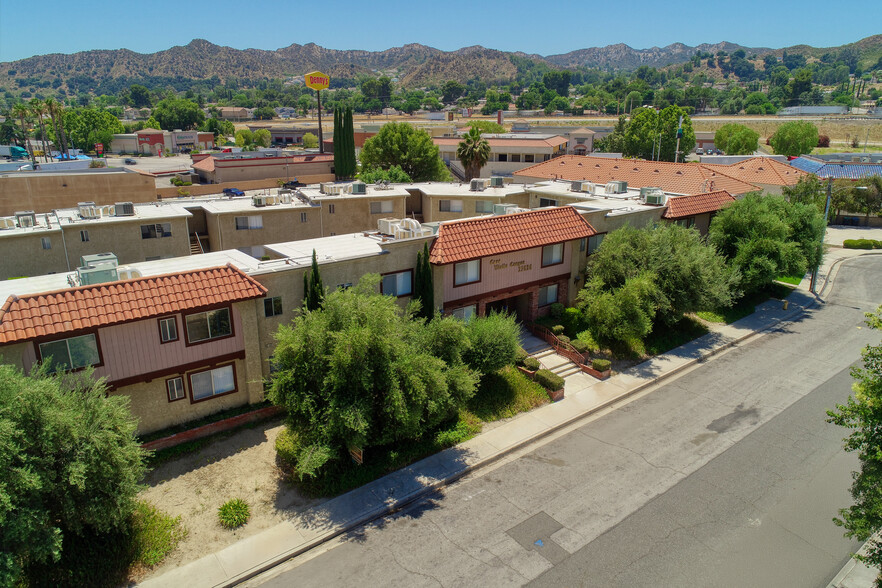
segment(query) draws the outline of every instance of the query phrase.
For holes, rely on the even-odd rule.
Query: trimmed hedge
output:
[[[849,249],[882,249],[882,241],[870,239],[848,239],[843,241],[843,247]]]
[[[565,381],[562,377],[546,369],[542,369],[537,371],[534,377],[534,381],[542,386],[547,390],[552,391],[556,391],[562,389],[564,386]]]
[[[611,369],[611,361],[604,359],[592,359],[592,369],[602,372]]]
[[[559,325],[554,325],[551,329],[552,333],[558,336],[562,335],[565,331],[565,327],[562,325],[557,324]]]
[[[519,347],[516,352],[516,356],[515,361],[516,365],[523,366],[525,365],[525,360],[529,358],[529,354],[521,347]]]
[[[570,343],[574,349],[578,352],[583,354],[589,352],[589,345],[585,342],[579,339],[575,339],[570,341]]]
[[[541,365],[540,361],[533,357],[527,357],[523,363],[523,367],[530,371],[536,371],[540,369]]]
[[[563,314],[565,308],[563,304],[559,303],[552,303],[549,310],[549,314],[552,318],[559,319]]]
[[[570,343],[571,339],[567,336],[562,334],[557,336],[558,340],[563,343]]]

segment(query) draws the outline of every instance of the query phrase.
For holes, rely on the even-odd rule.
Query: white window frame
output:
[[[374,201],[369,203],[370,209],[370,214],[389,214],[394,212],[394,201],[388,200],[383,201]]]
[[[224,307],[203,312],[186,315],[184,317],[184,328],[186,332],[187,342],[190,345],[227,337],[234,335],[233,318],[230,308]],[[229,332],[220,334],[213,334],[211,331],[211,323],[209,315],[218,312],[226,312],[228,316],[228,322],[230,327]],[[191,318],[194,322],[203,316],[208,326],[208,337],[194,340],[190,335],[190,330]]]
[[[263,228],[262,215],[249,215],[247,216],[239,216],[235,217],[235,230],[255,230]]]
[[[413,290],[413,273],[411,269],[398,272],[383,274],[381,282],[381,293],[397,297],[408,296],[412,294]],[[387,282],[392,279],[395,279],[394,288],[394,292],[390,292],[386,286]]]
[[[460,286],[481,282],[481,259],[467,261],[454,264],[454,286]]]
[[[281,298],[279,295],[274,297],[270,297],[264,298],[264,310],[266,318],[282,315],[283,313]]]
[[[444,199],[439,201],[439,212],[444,212],[461,213],[463,210],[463,200]]]
[[[548,245],[542,247],[541,256],[542,258],[541,263],[541,267],[547,267],[563,263],[564,257],[564,247],[563,243],[558,243],[554,244]]]
[[[540,287],[538,295],[539,297],[537,306],[542,307],[558,302],[559,292],[559,284],[551,284],[551,285]],[[554,294],[553,299],[550,299],[549,294],[552,290]]]
[[[166,384],[168,401],[172,402],[186,398],[186,391],[184,388],[183,377],[178,376],[166,380]]]
[[[216,367],[217,368],[188,373],[188,379],[190,383],[191,398],[191,402],[197,402],[205,400],[225,394],[236,392],[238,390],[236,380],[236,371],[233,364]],[[206,383],[210,389],[208,394],[204,393]],[[194,377],[199,380],[194,383]],[[232,383],[232,387],[228,386]]]

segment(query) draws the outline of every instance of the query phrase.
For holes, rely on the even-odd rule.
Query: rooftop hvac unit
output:
[[[290,193],[283,193],[280,195],[280,199],[281,203],[286,204],[290,204],[292,200],[291,195]]]
[[[657,188],[653,188],[649,189],[641,189],[641,198],[647,205],[656,205],[660,206],[666,204],[667,197],[661,189]]]
[[[580,181],[572,181],[571,184],[570,190],[574,192],[581,192],[583,183]]]
[[[266,205],[278,205],[280,202],[279,197],[280,196],[271,194],[269,195],[264,196],[266,203]]]
[[[133,216],[135,213],[134,208],[134,204],[131,202],[120,202],[114,204],[114,216]]]
[[[516,211],[518,205],[511,203],[503,203],[499,204],[493,204],[493,215],[496,216],[510,214]]]
[[[606,184],[605,189],[606,194],[622,194],[627,192],[627,181],[613,181]]]
[[[595,186],[595,184],[591,182],[582,182],[582,192],[588,193],[590,194],[594,194]]]
[[[126,280],[138,278],[142,277],[142,274],[140,270],[127,266],[121,266],[117,268],[118,280]]]
[[[80,265],[83,267],[95,267],[102,264],[108,264],[117,267],[118,263],[118,258],[112,252],[106,252],[104,253],[85,255],[80,258]]]
[[[387,235],[394,235],[396,229],[399,225],[402,219],[392,218],[383,218],[378,220],[378,229],[380,233]]]
[[[351,185],[352,194],[365,195],[367,192],[367,185],[363,182],[353,182]]]
[[[0,218],[0,229],[6,229],[15,228],[16,224],[14,218],[6,217],[2,217],[4,218]]]
[[[253,206],[258,207],[263,207],[267,205],[267,200],[265,196],[253,196],[252,198],[252,202]]]
[[[411,218],[406,218],[401,220],[395,228],[393,235],[396,239],[400,239],[413,238],[430,235],[433,232],[428,228],[423,228],[419,222]]]
[[[640,198],[645,199],[648,194],[663,193],[660,187],[640,187]]]
[[[15,212],[14,216],[15,216],[18,227],[23,228],[34,227],[36,224],[36,217],[34,211],[22,211],[18,212]]]
[[[389,180],[378,180],[375,184],[375,189],[378,190],[386,190],[391,188],[391,184]]]
[[[476,178],[471,180],[470,185],[470,191],[483,191],[488,186],[489,180],[480,178]]]
[[[490,186],[493,187],[503,187],[504,185],[504,178],[500,176],[494,176],[490,178]]]
[[[117,281],[118,277],[117,266],[107,263],[103,263],[93,267],[83,267],[77,268],[77,273],[79,280],[79,284],[82,286]]]
[[[321,192],[328,195],[339,195],[341,192],[342,186],[336,184],[330,183],[321,184]]]
[[[78,207],[79,215],[84,219],[93,219],[100,218],[101,214],[100,207],[97,207],[94,202],[79,202]]]
[[[106,205],[100,207],[100,211],[103,217],[104,216],[113,216],[115,209],[116,208],[112,205]]]

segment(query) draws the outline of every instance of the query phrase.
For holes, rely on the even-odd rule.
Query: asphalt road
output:
[[[491,586],[532,584],[548,586],[825,586],[858,547],[830,522],[837,509],[850,503],[847,488],[857,459],[841,451],[842,430],[825,422],[825,411],[847,398],[851,387],[847,370],[865,344],[878,342],[881,334],[863,325],[863,314],[882,302],[882,256],[849,259],[842,266],[828,303],[762,337],[757,337],[614,410],[568,430],[492,468],[466,478],[436,496],[293,560],[248,584],[270,586]]]

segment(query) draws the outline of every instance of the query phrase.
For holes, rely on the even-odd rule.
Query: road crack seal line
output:
[[[390,548],[386,546],[383,546],[383,549],[388,552],[391,556],[393,560],[400,568],[409,573],[415,575],[420,576],[433,581],[437,583],[438,585],[443,587],[444,583],[434,576],[410,569],[400,562],[395,552]]]
[[[444,538],[454,546],[461,550],[467,556],[482,566],[492,566],[491,562],[484,561],[469,552],[467,548],[451,538],[441,527],[438,523],[430,518],[427,518],[428,522],[433,525]],[[499,566],[509,568],[525,580],[524,581],[530,580],[524,576],[503,561],[495,554],[482,548],[478,548],[483,552],[485,552],[492,556],[493,561],[498,562]]]
[[[639,452],[630,448],[603,440],[587,433],[582,433],[587,437],[609,446],[625,450],[626,451],[632,453],[637,456],[647,464],[656,469],[662,469],[671,471],[684,477],[689,476],[686,473],[675,468],[668,466],[658,465],[651,462]]]

